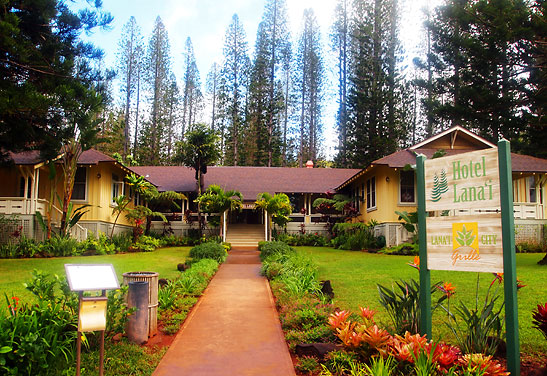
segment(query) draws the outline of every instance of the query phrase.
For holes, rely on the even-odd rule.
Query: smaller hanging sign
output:
[[[501,219],[499,214],[483,214],[479,216],[428,217],[426,221],[427,231],[427,261],[428,269],[433,270],[466,271],[503,273],[503,256]]]

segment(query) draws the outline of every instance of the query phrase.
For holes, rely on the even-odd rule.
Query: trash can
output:
[[[149,316],[148,312],[149,294],[149,281],[133,281],[128,283],[129,286],[127,299],[129,308],[134,308],[137,310],[130,315],[127,327],[127,331],[128,339],[132,342],[140,345],[148,341],[149,335]]]
[[[123,284],[127,286],[129,282],[140,281],[147,281],[149,284],[149,302],[148,306],[149,326],[149,331],[148,335],[151,337],[157,334],[157,320],[158,298],[158,282],[159,274],[156,272],[131,272],[123,273]]]

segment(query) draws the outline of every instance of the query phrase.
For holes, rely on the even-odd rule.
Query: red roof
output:
[[[245,200],[255,200],[258,194],[263,192],[276,193],[323,193],[327,191],[332,191],[340,184],[359,171],[358,169],[303,168],[263,167],[238,167],[216,166],[208,168],[208,172],[204,176],[205,187],[214,184],[221,186],[225,190],[236,190],[242,193]],[[196,191],[195,173],[193,169],[180,166],[143,166],[131,168],[137,173],[145,177],[158,187],[159,191],[171,190],[181,192],[187,192]]]
[[[420,149],[412,150],[406,149],[391,154],[372,162],[372,165],[386,165],[392,168],[402,168],[408,164],[412,165],[416,163],[416,154],[424,154],[427,158],[431,158],[436,151],[435,149]],[[512,165],[512,172],[547,172],[547,160],[525,155],[511,153]],[[456,149],[450,149],[445,151],[447,156],[459,154],[476,150]]]
[[[16,153],[8,152],[8,154],[13,163],[19,165],[35,165],[45,161],[40,155],[40,151],[34,150],[32,151],[25,151]],[[78,164],[82,164],[86,165],[97,164],[101,162],[116,162],[115,159],[97,150],[93,149],[90,149],[83,152],[78,160]]]

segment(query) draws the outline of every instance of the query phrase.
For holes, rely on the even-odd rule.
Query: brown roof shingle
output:
[[[276,193],[280,192],[289,193],[323,193],[327,191],[332,191],[340,184],[359,171],[358,169],[293,168],[273,167],[237,167],[215,166],[209,168],[204,177],[205,187],[214,184],[221,186],[225,190],[236,190],[241,192],[245,200],[255,200],[258,194],[263,192]],[[137,173],[143,176],[156,185],[160,191],[170,190],[182,192],[196,191],[195,173],[193,169],[180,166],[142,166],[131,168]]]

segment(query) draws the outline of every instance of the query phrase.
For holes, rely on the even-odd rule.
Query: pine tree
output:
[[[247,80],[245,76],[248,58],[247,53],[247,45],[245,31],[239,20],[238,15],[234,13],[231,24],[227,28],[224,40],[224,61],[222,70],[221,99],[222,97],[224,115],[226,122],[227,131],[226,148],[226,156],[225,163],[230,163],[237,167],[240,159],[239,150],[242,135],[242,125],[244,121],[245,114],[244,112],[245,84]]]
[[[351,70],[348,100],[347,155],[349,166],[364,167],[374,160],[395,151],[399,145],[400,138],[405,134],[402,118],[402,99],[406,96],[404,92],[405,86],[401,85],[399,69],[397,62],[400,54],[398,36],[398,0],[357,0],[354,4],[354,18],[352,27]]]
[[[190,36],[185,41],[184,58],[184,85],[183,94],[182,125],[181,136],[184,137],[186,131],[190,130],[191,126],[196,122],[197,115],[201,108],[202,102],[202,96],[200,78],[195,58],[193,46]]]
[[[143,48],[143,43],[141,33],[136,21],[135,17],[131,16],[129,20],[122,28],[122,34],[118,46],[118,72],[121,83],[120,91],[125,94],[124,124],[123,131],[124,138],[123,151],[123,156],[126,156],[129,152],[131,142],[130,139],[130,125],[131,101],[137,88],[138,72],[141,61]]]
[[[219,116],[219,102],[220,70],[220,66],[215,62],[212,64],[206,79],[206,92],[210,99],[211,115],[211,128],[214,132],[216,128],[216,121]]]
[[[280,108],[285,104],[278,102],[279,95],[276,91],[279,87],[276,82],[276,70],[283,59],[282,53],[288,49],[284,46],[290,39],[287,23],[287,14],[285,0],[268,0],[265,6],[265,10],[262,21],[262,31],[264,34],[264,38],[266,54],[266,63],[268,71],[268,96],[266,124],[268,162],[266,166],[271,166],[274,162],[274,154],[279,154],[279,150],[274,148],[279,145],[279,141],[276,137],[279,120],[278,116]]]
[[[179,92],[175,75],[171,73],[168,84],[168,88],[166,92],[166,98],[165,100],[167,113],[166,122],[166,139],[165,141],[166,155],[167,161],[171,160],[176,137],[176,125],[178,122],[178,108],[180,103]]]
[[[312,9],[305,9],[303,19],[303,29],[299,41],[297,63],[296,85],[299,92],[300,111],[299,156],[299,166],[303,168],[303,159],[317,160],[318,141],[321,133],[321,107],[323,76],[324,74],[320,43],[321,41],[318,24]]]
[[[170,67],[171,63],[169,42],[167,32],[159,15],[156,19],[153,31],[149,42],[147,59],[146,74],[146,79],[150,94],[150,105],[151,111],[147,129],[142,133],[147,136],[145,140],[141,140],[142,144],[148,146],[143,149],[141,158],[145,164],[158,165],[162,158],[161,151],[163,138],[165,130],[166,110],[167,112],[166,100],[168,97],[167,92],[169,88]]]
[[[349,71],[350,45],[351,31],[350,27],[351,13],[349,0],[339,0],[335,10],[335,19],[332,26],[331,39],[331,44],[332,50],[336,53],[338,76],[338,99],[337,122],[337,128],[339,141],[338,144],[338,153],[336,157],[337,164],[341,167],[347,166],[347,153],[346,149],[348,141],[347,136],[347,124],[348,120],[347,105],[347,96],[349,81],[348,77]]]

